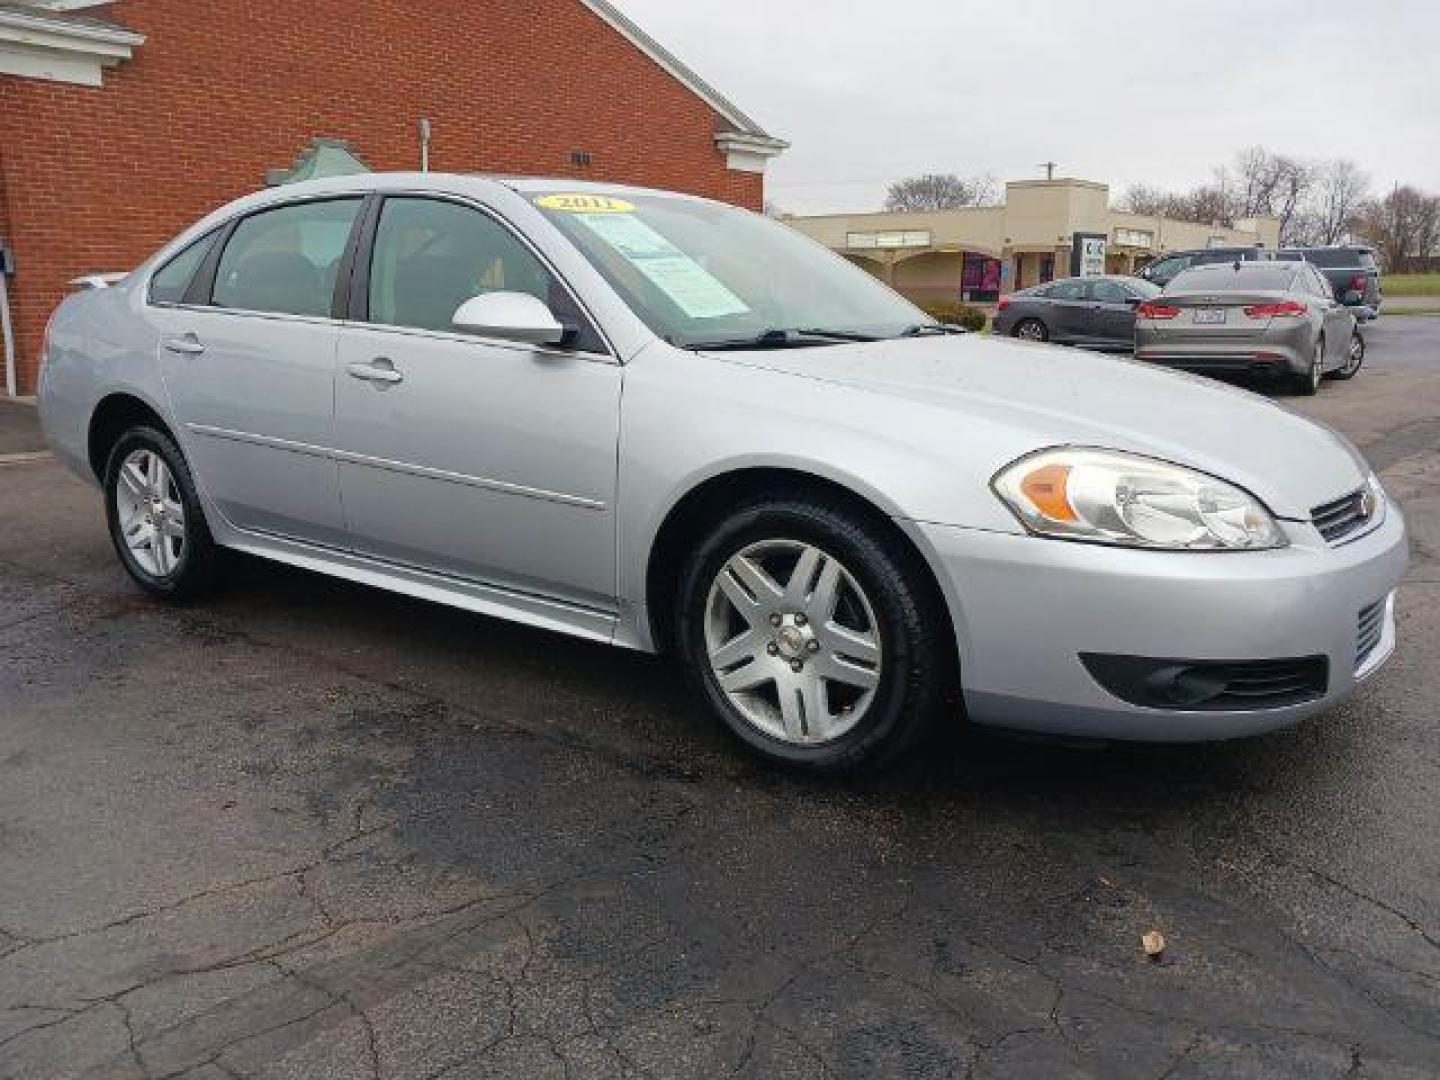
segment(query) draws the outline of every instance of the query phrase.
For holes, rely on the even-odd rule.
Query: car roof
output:
[[[1367,253],[1374,254],[1376,249],[1372,245],[1366,244],[1345,244],[1341,245],[1330,245],[1298,246],[1279,249],[1283,252],[1304,254],[1314,252],[1326,252],[1330,251]]]
[[[1234,252],[1241,253],[1264,250],[1262,246],[1258,245],[1228,245],[1212,247],[1187,249],[1180,249],[1161,253],[1157,259],[1200,254],[1213,254],[1219,252]]]
[[[281,202],[333,195],[391,191],[427,191],[463,195],[468,194],[481,199],[501,188],[521,194],[544,191],[556,191],[669,198],[679,200],[710,201],[694,195],[640,186],[568,179],[498,174],[473,174],[434,172],[374,172],[309,180],[262,189],[228,204],[207,217],[206,221],[240,212],[247,212]]]

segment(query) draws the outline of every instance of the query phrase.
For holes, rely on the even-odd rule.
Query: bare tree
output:
[[[1133,184],[1125,190],[1115,205],[1119,211],[1152,216],[1170,216],[1175,198],[1173,194],[1153,185],[1141,184]]]
[[[1305,211],[1307,235],[1304,242],[1317,245],[1332,245],[1340,243],[1349,233],[1357,213],[1369,194],[1370,178],[1354,161],[1347,159],[1336,159],[1325,163],[1317,169],[1313,195]]]
[[[1281,243],[1293,243],[1308,197],[1316,179],[1316,166],[1301,160],[1272,152],[1260,146],[1253,146],[1237,153],[1231,171],[1217,170],[1217,181],[1224,195],[1224,212],[1221,219],[1227,226],[1240,219],[1267,216],[1279,219]],[[1235,177],[1233,184],[1225,183],[1231,174]]]
[[[923,174],[891,183],[887,193],[885,208],[890,211],[929,211],[993,205],[998,201],[998,189],[995,179],[988,175],[962,177],[956,174]]]
[[[1378,249],[1388,272],[1404,272],[1412,268],[1412,261],[1435,254],[1440,247],[1440,196],[1428,195],[1409,185],[1398,185],[1382,198],[1368,201],[1359,211],[1355,230]]]

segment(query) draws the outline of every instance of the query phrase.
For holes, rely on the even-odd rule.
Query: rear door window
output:
[[[1091,297],[1095,302],[1115,304],[1126,304],[1132,295],[1124,287],[1114,281],[1106,280],[1096,280],[1091,285]]]
[[[1051,299],[1069,301],[1078,301],[1084,299],[1087,284],[1081,280],[1068,280],[1055,283],[1049,289],[1046,295]]]
[[[361,201],[358,197],[287,205],[253,214],[239,222],[222,252],[213,289],[213,303],[220,307],[239,310],[307,316],[329,316],[332,311],[339,264],[348,242]]]

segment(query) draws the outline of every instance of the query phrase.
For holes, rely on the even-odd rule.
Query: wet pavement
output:
[[[1325,418],[1361,441],[1410,517],[1416,551],[1399,606],[1401,648],[1390,666],[1345,707],[1278,736],[1211,746],[1077,748],[947,732],[924,756],[881,778],[841,783],[797,779],[751,763],[705,721],[667,664],[255,562],[243,562],[218,598],[178,609],[148,601],[127,584],[109,548],[97,494],[50,462],[0,465],[0,1077],[1017,1077],[1424,1077],[1440,1075],[1440,512],[1440,320],[1392,318],[1370,330],[1370,363],[1358,379],[1285,404]],[[1139,938],[1158,928],[1168,943],[1158,962],[1145,958]]]
[[[28,402],[0,397],[0,459],[13,455],[38,452],[44,450],[44,443],[35,406]]]

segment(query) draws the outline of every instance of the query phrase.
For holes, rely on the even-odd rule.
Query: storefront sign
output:
[[[846,243],[849,249],[883,249],[922,248],[931,246],[931,234],[929,230],[897,231],[877,232],[849,232]]]
[[[1095,276],[1104,274],[1107,248],[1107,236],[1103,234],[1077,232],[1073,236],[1071,271],[1072,276]]]

